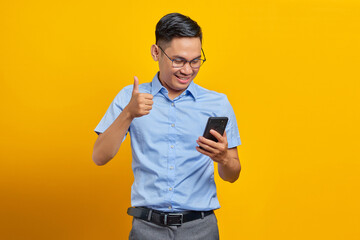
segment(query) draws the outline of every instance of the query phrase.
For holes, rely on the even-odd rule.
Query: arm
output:
[[[233,147],[235,148],[228,149],[227,152],[227,158],[226,162],[222,163],[218,162],[218,172],[220,176],[223,180],[228,181],[233,183],[234,182],[238,179],[241,169],[240,160],[239,162],[237,147]]]
[[[139,93],[139,87],[138,89],[139,82],[136,76],[135,78],[133,92],[129,103],[105,132],[99,135],[94,145],[92,158],[96,165],[104,165],[112,159],[117,153],[119,149],[127,131],[129,128],[132,121],[135,117],[140,117],[149,114],[152,108],[153,100],[152,102],[153,97],[151,94],[145,93]]]
[[[227,140],[226,133],[225,131],[223,137],[217,132],[215,130],[211,130],[210,133],[218,139],[218,143],[200,136],[197,142],[203,149],[196,147],[197,151],[210,157],[213,161],[218,162],[218,171],[220,176],[223,180],[228,181],[232,183],[238,179],[241,169],[240,162],[238,156],[237,147],[232,148],[228,149],[228,145]]]
[[[117,153],[121,145],[123,139],[133,119],[130,114],[128,110],[125,108],[116,119],[109,127],[105,132],[100,134],[97,139],[94,145],[92,158],[96,165],[100,166],[104,165],[112,159]]]

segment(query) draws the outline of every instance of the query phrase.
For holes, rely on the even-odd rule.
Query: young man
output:
[[[207,239],[219,239],[217,220],[212,210],[220,208],[217,197],[214,179],[214,162],[217,162],[219,175],[225,181],[233,182],[237,180],[241,169],[236,146],[241,144],[235,116],[232,108],[225,95],[204,89],[193,82],[205,58],[202,49],[202,34],[200,26],[190,18],[175,12],[163,17],[156,26],[156,44],[152,45],[151,52],[153,59],[159,62],[159,71],[150,83],[139,84],[139,80],[135,76],[133,85],[123,88],[116,97],[95,130],[99,135],[94,145],[93,160],[97,165],[104,165],[115,156],[128,131],[131,136],[132,158],[132,166],[134,177],[131,194],[132,207],[128,209],[128,214],[134,217],[129,239]],[[218,142],[203,138],[202,135],[209,116],[229,118],[224,136],[211,129],[211,133],[216,137]]]

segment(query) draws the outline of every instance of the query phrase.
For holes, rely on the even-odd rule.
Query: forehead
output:
[[[169,55],[175,56],[179,56],[190,59],[195,58],[201,55],[201,45],[200,38],[196,37],[188,38],[189,37],[184,37],[182,38],[174,38],[170,43],[166,49],[167,49],[168,56]]]

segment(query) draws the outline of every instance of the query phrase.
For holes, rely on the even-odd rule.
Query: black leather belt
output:
[[[213,214],[213,210],[209,211],[195,211],[173,212],[163,212],[147,208],[141,207],[130,207],[127,211],[128,215],[130,215],[140,219],[155,223],[156,224],[164,226],[181,226],[183,223],[191,221],[202,218],[209,215]]]

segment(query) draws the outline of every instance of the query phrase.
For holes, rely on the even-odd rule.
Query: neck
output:
[[[159,75],[158,73],[158,78],[162,86],[164,86],[168,91],[168,97],[172,100],[181,95],[186,89],[180,90],[175,90],[170,88],[167,84],[162,81],[161,80]]]

